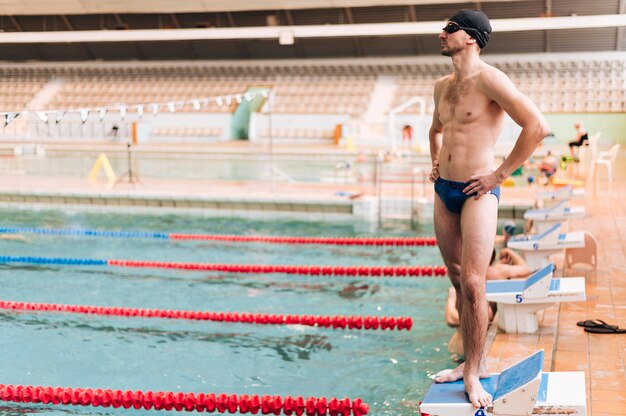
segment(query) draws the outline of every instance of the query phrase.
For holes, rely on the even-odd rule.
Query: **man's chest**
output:
[[[488,109],[490,102],[476,87],[475,83],[450,83],[444,90],[439,100],[438,107],[440,121],[445,124],[449,122],[470,123],[481,117]]]

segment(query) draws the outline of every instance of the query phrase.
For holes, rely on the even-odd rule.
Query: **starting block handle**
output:
[[[550,263],[534,273],[526,280],[522,295],[525,298],[546,298],[548,295],[554,268],[554,263]]]
[[[558,192],[558,196],[566,199],[570,197],[572,195],[573,189],[572,185],[568,185],[564,187]]]
[[[536,239],[542,241],[544,241],[548,242],[554,240],[555,243],[557,239],[558,239],[561,225],[561,223],[558,223],[553,226],[541,234],[538,235]]]
[[[503,371],[500,375],[495,393],[493,397],[493,413],[496,414],[516,415],[523,416],[532,414],[534,408],[537,402],[545,351],[541,350],[517,363]]]
[[[550,207],[550,212],[551,210],[553,214],[561,213],[562,214],[565,212],[567,200],[563,200],[551,208]]]
[[[540,375],[543,366],[544,356],[544,351],[540,350],[530,356],[511,366],[504,370],[500,375],[496,389],[493,397],[494,401],[502,398],[520,388]]]

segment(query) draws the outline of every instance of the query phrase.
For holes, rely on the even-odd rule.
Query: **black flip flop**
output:
[[[591,333],[604,334],[626,334],[626,329],[621,329],[617,327],[607,325],[606,327],[592,327],[590,328],[586,327],[584,328],[585,332]]]
[[[586,328],[618,328],[618,326],[616,325],[611,325],[599,319],[594,319],[592,320],[588,320],[577,322],[577,326],[583,327]]]

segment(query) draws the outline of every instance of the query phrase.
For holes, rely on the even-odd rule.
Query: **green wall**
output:
[[[612,143],[626,143],[626,113],[611,113],[565,114],[561,113],[559,114],[544,114],[550,126],[551,130],[555,135],[556,142],[565,144],[573,139],[575,135],[574,123],[580,120],[590,136],[601,130],[602,134],[600,141],[601,146],[607,146]]]

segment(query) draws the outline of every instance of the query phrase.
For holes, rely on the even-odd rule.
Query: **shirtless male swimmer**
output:
[[[541,113],[531,100],[522,94],[504,73],[482,61],[478,55],[489,39],[491,28],[488,17],[481,11],[463,10],[451,17],[439,35],[442,55],[451,57],[455,71],[435,82],[434,91],[435,110],[429,134],[432,168],[430,179],[435,185],[434,225],[438,244],[451,281],[457,293],[457,305],[466,361],[448,374],[435,378],[436,382],[451,382],[462,378],[471,403],[477,408],[491,404],[493,398],[483,389],[479,379],[489,377],[484,351],[488,324],[488,315],[485,288],[485,277],[494,245],[500,189],[499,185],[531,155],[543,138],[549,134],[549,128]],[[494,169],[494,145],[501,131],[505,113],[523,128],[511,153],[498,168]]]

